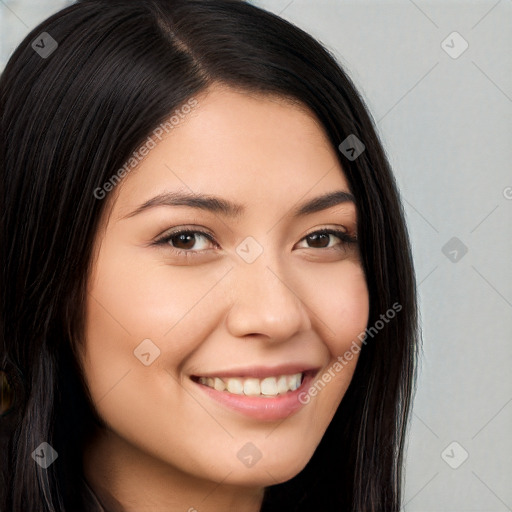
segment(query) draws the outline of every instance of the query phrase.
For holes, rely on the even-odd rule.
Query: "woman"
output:
[[[16,399],[2,422],[8,441],[3,465],[4,493],[1,510],[110,511],[123,510],[274,511],[399,510],[403,444],[412,391],[417,337],[415,285],[410,249],[400,201],[388,163],[364,103],[341,68],[319,43],[286,21],[241,1],[87,0],[62,10],[35,29],[15,51],[0,80],[2,163],[1,365]]]

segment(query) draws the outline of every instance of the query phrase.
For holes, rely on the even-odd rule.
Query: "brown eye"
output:
[[[192,230],[185,230],[181,230],[168,233],[155,242],[156,245],[165,245],[170,246],[178,252],[181,251],[183,252],[198,253],[210,248],[216,245],[211,235],[202,231]]]
[[[307,235],[301,240],[302,248],[327,249],[333,249],[337,247],[341,248],[351,244],[357,244],[357,239],[346,232],[341,230],[331,229],[323,229],[311,233]]]
[[[329,246],[330,238],[331,235],[327,233],[314,233],[307,236],[306,239],[311,247],[316,248],[324,248]]]
[[[192,231],[187,233],[181,233],[173,236],[169,238],[169,243],[174,247],[181,249],[188,250],[193,249],[196,242],[196,236]]]

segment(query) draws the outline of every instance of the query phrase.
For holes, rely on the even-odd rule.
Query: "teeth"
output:
[[[289,377],[288,378],[288,385],[289,387],[292,391],[297,389],[300,385],[301,381],[301,376],[296,374]]]
[[[268,377],[264,379],[263,379],[261,383],[261,393],[265,395],[277,395],[278,393],[277,382],[275,377]]]
[[[227,381],[226,386],[228,391],[233,394],[237,394],[239,395],[243,394],[243,383],[241,379],[235,378],[229,378]]]
[[[283,375],[275,377],[267,377],[263,379],[251,378],[228,378],[225,380],[218,377],[199,377],[199,383],[215,389],[218,391],[225,391],[233,394],[251,396],[277,397],[279,395],[295,390],[301,386],[303,374],[301,373],[290,375]]]
[[[218,391],[224,391],[226,388],[225,382],[216,377],[214,380],[214,386],[212,387]]]
[[[288,385],[287,378],[286,376],[280,376],[277,381],[277,390],[279,394],[285,393],[288,389]]]
[[[243,383],[243,393],[248,396],[255,396],[260,394],[260,383],[258,379],[254,378],[249,378],[251,379],[246,379]]]

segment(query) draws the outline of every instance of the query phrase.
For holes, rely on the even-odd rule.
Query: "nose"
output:
[[[235,337],[245,337],[250,335],[267,337],[269,341],[285,341],[300,332],[311,328],[310,315],[303,299],[299,296],[299,292],[290,280],[285,278],[281,273],[271,268],[263,261],[258,261],[252,264],[245,264],[235,270],[231,276],[232,282],[230,287],[232,304],[228,313],[226,322],[228,331]]]

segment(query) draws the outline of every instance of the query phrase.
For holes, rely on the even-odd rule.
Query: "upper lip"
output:
[[[220,370],[195,374],[194,377],[217,377],[221,378],[238,377],[250,377],[262,379],[267,377],[271,377],[285,375],[291,375],[299,373],[315,373],[319,370],[320,366],[312,366],[311,364],[301,363],[294,363],[275,366],[257,366],[233,368],[224,370]]]

